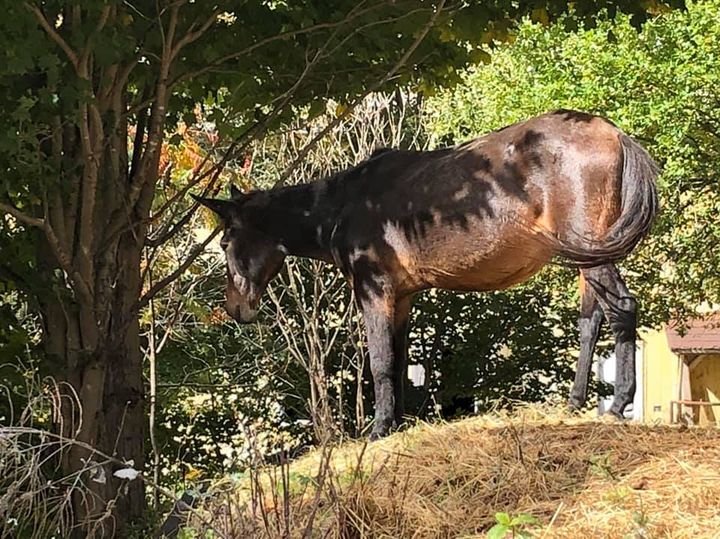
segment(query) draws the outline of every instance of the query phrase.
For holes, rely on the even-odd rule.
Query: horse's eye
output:
[[[220,244],[221,248],[225,251],[229,245],[230,241],[225,238],[222,238],[220,242]]]

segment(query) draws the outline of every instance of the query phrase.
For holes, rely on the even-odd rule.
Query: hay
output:
[[[538,408],[526,408],[513,415],[497,414],[445,424],[420,425],[365,447],[357,443],[336,449],[320,493],[290,495],[290,511],[285,507],[286,528],[299,537],[307,528],[310,514],[313,536],[345,537],[444,538],[483,536],[495,523],[495,512],[535,515],[542,524],[528,531],[538,538],[605,538],[644,537],[703,538],[720,537],[720,429],[695,429],[615,423],[575,418]],[[290,475],[302,476],[319,463],[317,455],[310,455],[290,467]]]

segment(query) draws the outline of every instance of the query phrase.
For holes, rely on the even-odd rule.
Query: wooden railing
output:
[[[695,407],[710,406],[720,406],[720,402],[697,401],[689,400],[674,400],[670,402],[671,423],[675,423],[680,421],[683,406]],[[677,416],[675,412],[676,404],[677,406]]]

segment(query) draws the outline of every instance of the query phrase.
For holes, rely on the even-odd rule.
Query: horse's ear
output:
[[[229,219],[232,215],[235,204],[231,201],[201,197],[191,194],[190,196],[196,201],[202,205],[210,209],[217,214],[223,219]]]
[[[230,196],[232,200],[236,200],[241,199],[246,195],[232,183],[230,185]]]

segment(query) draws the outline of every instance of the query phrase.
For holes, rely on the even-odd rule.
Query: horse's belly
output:
[[[486,252],[481,250],[449,251],[433,257],[435,263],[420,264],[420,276],[429,287],[468,291],[479,291],[500,290],[524,282],[537,272],[550,261],[552,254],[549,250],[540,247],[525,245],[526,246],[507,247]]]
[[[527,280],[549,262],[553,254],[547,243],[541,242],[531,231],[496,220],[492,222],[468,220],[468,228],[442,226],[438,223],[423,236],[411,239],[398,227],[386,226],[384,230],[384,243],[388,249],[387,271],[395,277],[395,286],[401,291],[410,292],[426,288],[438,288],[468,291],[484,291],[504,289]]]

